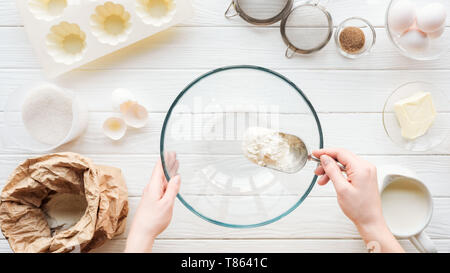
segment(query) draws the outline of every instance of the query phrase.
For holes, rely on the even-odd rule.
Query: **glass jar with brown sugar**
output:
[[[345,20],[340,24],[336,30],[335,35],[335,40],[338,50],[343,56],[354,59],[367,54],[371,49],[375,43],[376,39],[376,33],[374,27],[366,20],[362,18],[356,17],[352,17]]]

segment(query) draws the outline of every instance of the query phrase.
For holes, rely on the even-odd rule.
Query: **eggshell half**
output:
[[[103,131],[105,135],[109,138],[113,140],[118,140],[122,138],[125,134],[127,130],[127,126],[124,120],[124,119],[117,117],[112,117],[107,119],[106,119],[103,125]]]
[[[127,106],[122,113],[126,124],[131,127],[137,128],[141,128],[145,126],[148,120],[148,112],[145,107],[142,106],[137,103],[133,103]]]
[[[118,88],[112,92],[111,98],[112,100],[112,106],[114,111],[121,111],[121,106],[126,103],[135,102],[136,102],[136,100],[135,96],[130,90],[122,88]]]

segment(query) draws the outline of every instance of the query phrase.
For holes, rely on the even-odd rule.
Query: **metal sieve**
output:
[[[280,28],[283,40],[288,47],[285,54],[290,59],[295,53],[304,54],[309,54],[320,50],[328,44],[332,36],[333,30],[333,23],[331,15],[323,6],[319,5],[319,1],[315,1],[315,3],[312,2],[294,7],[287,16],[282,19]]]
[[[258,25],[270,25],[275,23],[279,21],[289,13],[293,5],[293,0],[263,0],[265,1],[257,0],[233,0],[225,13],[225,17],[230,18],[238,15],[247,22],[251,24]]]
[[[273,24],[281,20],[280,29],[282,38],[287,47],[285,54],[286,58],[291,58],[295,53],[302,54],[310,54],[320,50],[327,45],[332,36],[333,30],[333,21],[331,15],[324,6],[329,1],[325,0],[318,0],[304,1],[300,4],[294,5],[292,0],[233,0],[225,13],[226,18],[230,18],[238,15],[249,23],[256,25],[268,25]]]

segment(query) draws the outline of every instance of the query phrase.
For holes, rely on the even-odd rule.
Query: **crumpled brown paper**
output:
[[[91,160],[75,153],[61,153],[47,155],[27,160],[14,170],[1,194],[0,201],[0,223],[2,231],[14,252],[67,252],[76,251],[87,252],[102,245],[105,241],[124,232],[128,210],[128,200],[126,184],[120,170],[112,167],[94,165]],[[73,226],[66,230],[52,233],[40,205],[48,200],[48,196],[56,193],[68,193],[85,195],[87,203],[87,208],[81,219]]]

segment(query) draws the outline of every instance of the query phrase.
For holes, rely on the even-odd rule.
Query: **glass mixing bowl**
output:
[[[440,3],[445,7],[447,14],[443,29],[443,33],[439,35],[433,34],[427,34],[429,43],[428,47],[424,50],[417,51],[406,48],[402,43],[401,39],[402,33],[397,33],[391,28],[390,17],[392,20],[392,8],[398,3],[405,0],[391,0],[386,12],[385,19],[385,25],[387,34],[392,42],[403,55],[409,58],[417,60],[435,60],[440,58],[443,54],[447,53],[449,46],[450,33],[446,27],[450,22],[450,1],[446,0],[407,0],[415,6],[416,12],[429,4],[436,3]],[[416,20],[411,28],[415,28]]]
[[[176,153],[179,164],[178,172],[183,180],[178,198],[187,208],[200,217],[210,222],[227,227],[240,228],[257,227],[277,221],[288,214],[301,204],[313,187],[317,178],[314,174],[316,163],[308,162],[304,169],[293,175],[258,166],[247,159],[242,153],[242,137],[247,128],[254,126],[270,128],[282,132],[296,135],[303,139],[309,151],[323,147],[323,138],[321,126],[317,114],[309,100],[297,86],[282,75],[265,68],[245,65],[220,68],[202,75],[187,86],[177,97],[167,113],[162,129],[160,149],[165,174],[168,180],[174,175],[168,155]]]

